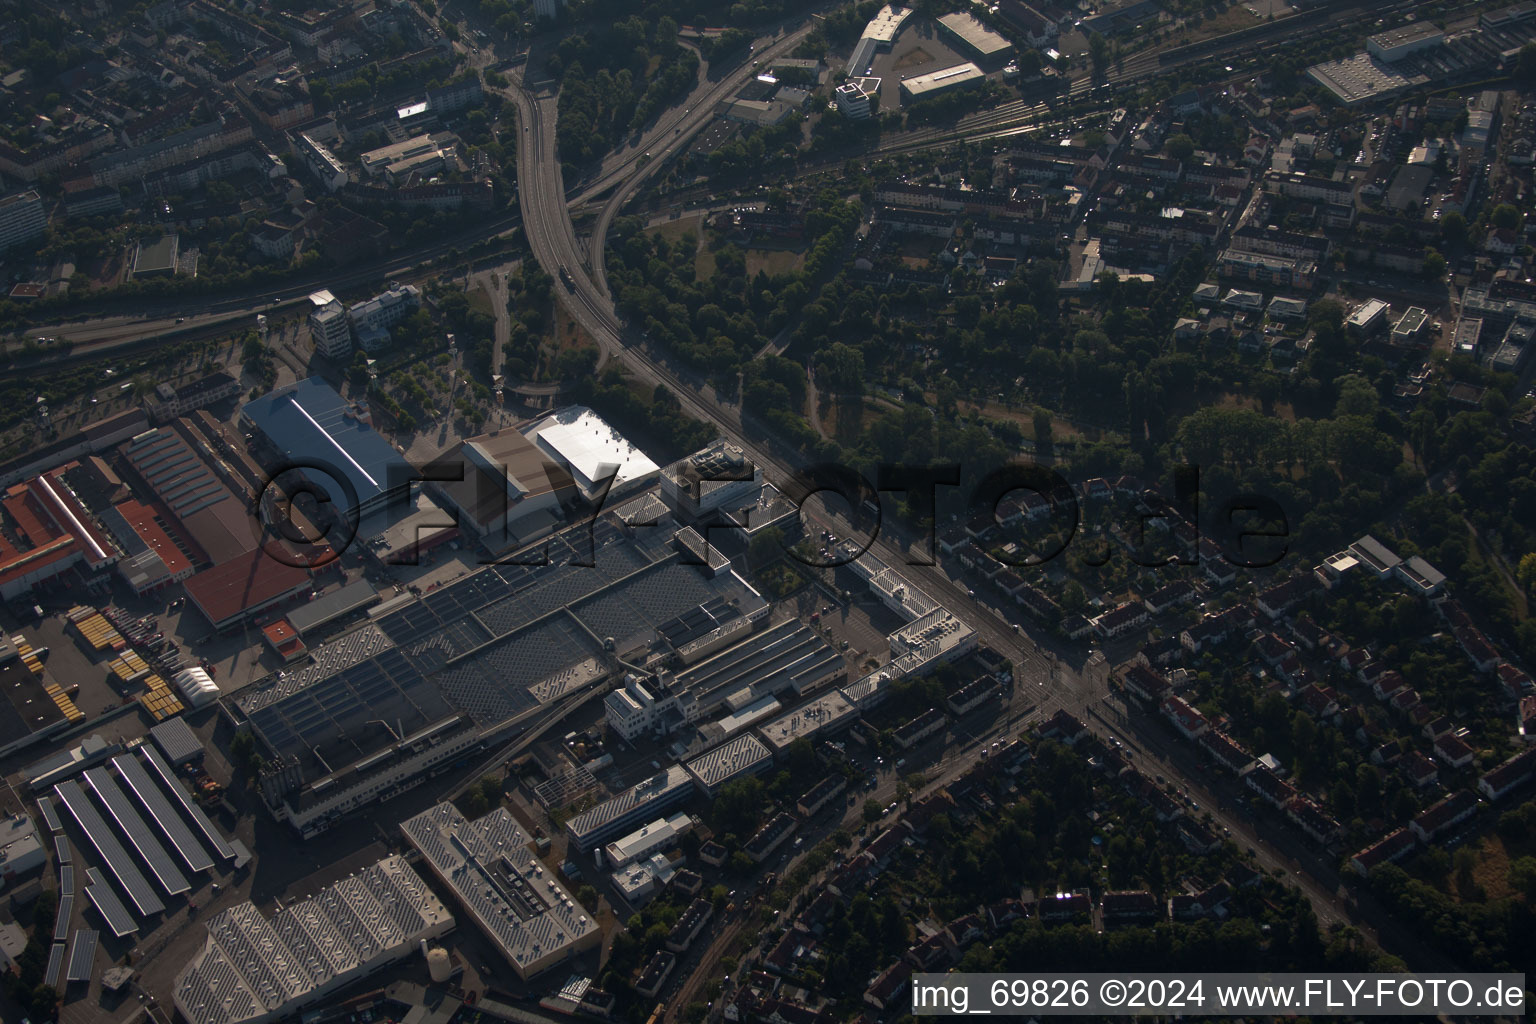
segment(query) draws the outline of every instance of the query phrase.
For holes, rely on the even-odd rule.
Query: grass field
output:
[[[483,286],[478,286],[466,294],[467,303],[471,309],[495,318],[495,312],[491,296]]]
[[[676,219],[646,229],[648,234],[663,237],[673,246],[690,234],[700,243],[704,234],[704,218],[701,213]],[[695,268],[698,279],[705,280],[714,272],[714,260],[712,254],[701,244],[697,244],[695,259]]]
[[[760,271],[772,276],[798,269],[804,262],[804,253],[791,250],[773,249],[748,249],[745,254],[745,265],[747,277],[752,278]]]

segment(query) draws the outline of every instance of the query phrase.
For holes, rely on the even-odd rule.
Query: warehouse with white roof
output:
[[[956,12],[940,16],[937,21],[943,35],[983,66],[993,67],[1001,65],[1012,51],[1013,47],[1009,40],[986,25],[969,12]]]
[[[919,75],[903,80],[900,85],[902,98],[906,102],[913,102],[932,97],[956,89],[977,86],[986,78],[984,72],[972,61]]]
[[[547,458],[570,474],[587,501],[595,501],[606,493],[607,501],[651,484],[660,473],[661,468],[591,409],[581,406],[572,406],[554,412],[524,430],[525,434]],[[611,487],[607,482],[612,475]]]

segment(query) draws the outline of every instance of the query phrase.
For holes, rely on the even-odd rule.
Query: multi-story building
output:
[[[312,339],[318,352],[334,360],[343,360],[350,354],[352,345],[350,323],[344,306],[328,291],[321,291],[311,295],[310,300],[314,306],[308,320]]]
[[[232,111],[223,116],[152,142],[107,154],[91,162],[90,175],[95,186],[114,185],[135,180],[145,175],[217,153],[251,141],[252,130],[248,119]]]
[[[850,119],[860,120],[872,117],[873,109],[871,97],[856,82],[846,82],[837,87],[834,93],[834,100],[838,110]]]
[[[21,149],[8,142],[0,141],[0,171],[24,181],[31,182],[54,172],[77,165],[89,157],[109,148],[117,142],[109,126],[92,121],[54,134],[45,134],[43,142],[26,149]]]
[[[354,304],[347,313],[360,345],[365,351],[374,352],[389,343],[389,328],[400,322],[420,305],[420,290],[414,285],[394,286],[368,300]]]
[[[721,438],[704,449],[666,467],[661,474],[661,497],[673,514],[683,521],[696,521],[722,509],[738,509],[754,503],[764,487],[762,470],[746,458],[743,449]]]
[[[39,195],[34,189],[0,199],[0,253],[42,235],[47,230],[48,219]]]
[[[1218,260],[1218,273],[1225,277],[1236,278],[1274,287],[1309,289],[1315,280],[1316,263],[1305,258],[1268,255],[1229,248],[1223,251]]]
[[[165,383],[158,384],[152,410],[157,422],[166,422],[193,410],[205,407],[240,393],[240,382],[228,373],[217,372],[177,388]]]
[[[346,185],[351,177],[346,169],[330,150],[307,134],[301,133],[294,137],[295,148],[308,169],[329,191],[334,192]]]

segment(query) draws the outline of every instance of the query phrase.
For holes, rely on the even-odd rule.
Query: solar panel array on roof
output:
[[[46,970],[44,984],[51,988],[58,989],[60,976],[63,966],[66,947],[64,942],[60,941],[54,943],[51,950]]]
[[[55,793],[74,817],[141,915],[150,916],[163,912],[165,907],[110,829],[75,781],[67,780],[55,785]]]
[[[85,775],[87,782],[119,825],[162,886],[173,896],[190,891],[190,884],[129,800],[104,767],[88,769]]]
[[[424,679],[415,665],[397,648],[391,648],[285,699],[262,709],[251,716],[251,724],[273,751],[295,756],[316,776],[330,772],[330,767],[351,764],[398,740],[391,729],[404,736],[454,713],[435,685]]]
[[[136,923],[97,868],[88,868],[86,873],[90,883],[85,890],[86,895],[102,917],[116,938],[122,938],[137,932],[138,928]]]
[[[249,716],[267,706],[324,680],[393,646],[393,641],[376,625],[370,623],[310,649],[310,660],[302,665],[281,670],[281,675],[275,673],[239,691],[234,699],[240,710]]]
[[[91,981],[99,936],[97,930],[81,929],[74,932],[69,953],[65,979],[67,983]]]
[[[57,906],[54,933],[54,941],[62,941],[67,935],[74,908],[74,893],[65,893],[60,896]]]
[[[62,824],[59,819],[52,800],[46,796],[40,796],[37,801],[44,820],[51,832],[56,833],[62,831]]]
[[[74,867],[70,865],[65,865],[60,867],[60,890],[61,894],[70,894],[76,891],[75,886]]]
[[[145,760],[175,801],[192,821],[216,856],[226,860],[235,859],[235,852],[202,810],[176,779],[173,772],[158,752],[146,746],[139,748]]]
[[[680,647],[711,632],[728,622],[740,617],[741,613],[724,598],[716,597],[687,610],[676,617],[658,626],[657,631],[672,647]]]
[[[499,808],[471,823],[450,804],[442,803],[400,824],[401,830],[490,937],[522,978],[541,971],[552,957],[575,954],[596,938],[597,926],[552,876],[548,878],[530,847],[528,839],[505,809]]]
[[[67,837],[61,834],[54,837],[56,850],[56,856],[57,860],[60,865],[67,865],[71,863],[72,859],[72,851]]]
[[[127,753],[116,757],[111,762],[127,786],[167,838],[190,870],[197,872],[212,870],[214,863],[140,763]]]
[[[412,954],[419,939],[438,935],[453,923],[452,916],[403,858],[390,857],[320,891],[316,896],[284,906],[268,921],[248,902],[218,912],[207,920],[208,940],[177,976],[172,996],[182,1017],[196,1024],[234,1024],[270,1013],[282,1006],[292,1011],[317,994],[343,985],[363,971]]]

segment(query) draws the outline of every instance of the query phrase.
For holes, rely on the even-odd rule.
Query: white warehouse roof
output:
[[[619,469],[608,492],[611,496],[655,478],[659,473],[659,467],[591,409],[581,406],[573,406],[559,410],[539,421],[525,431],[526,436],[553,461],[567,469],[589,499],[601,493],[602,483],[616,465]]]

